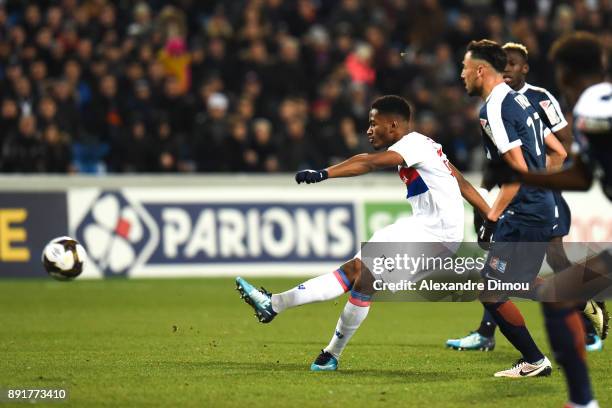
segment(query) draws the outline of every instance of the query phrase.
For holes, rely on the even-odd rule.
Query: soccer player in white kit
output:
[[[408,102],[399,96],[387,95],[374,100],[369,113],[368,139],[376,150],[387,149],[383,152],[356,155],[341,163],[322,170],[304,170],[296,173],[296,182],[315,183],[331,178],[357,176],[382,168],[397,167],[400,178],[407,188],[407,198],[412,208],[412,216],[403,218],[392,224],[377,231],[368,242],[424,242],[457,243],[463,241],[464,219],[464,206],[461,196],[485,215],[490,207],[475,189],[448,161],[440,145],[426,136],[416,132],[410,132],[409,125],[411,112]],[[348,342],[368,314],[373,289],[371,274],[362,274],[361,250],[352,259],[333,272],[313,278],[283,293],[271,294],[263,289],[258,290],[241,277],[236,278],[237,289],[243,298],[254,310],[260,322],[268,323],[278,314],[290,308],[309,303],[333,299],[349,291],[350,296],[338,321],[331,340],[311,366],[312,371],[332,371],[337,369],[339,357]]]

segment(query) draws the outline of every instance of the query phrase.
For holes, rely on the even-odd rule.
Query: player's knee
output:
[[[566,255],[562,247],[557,245],[549,245],[546,250],[546,259],[547,263],[555,273],[559,272],[571,266],[571,264]]]
[[[547,246],[546,251],[546,258],[548,265],[552,268],[554,272],[558,272],[571,266],[571,264],[566,255],[561,237],[554,237]]]
[[[508,299],[507,295],[503,293],[492,291],[482,291],[479,295],[479,299],[483,306],[488,309],[495,308],[500,304]]]
[[[346,263],[341,267],[348,280],[353,284],[357,281],[361,273],[362,264],[361,259],[355,258],[350,261]]]

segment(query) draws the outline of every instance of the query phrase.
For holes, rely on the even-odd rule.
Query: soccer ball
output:
[[[45,247],[42,254],[42,262],[45,269],[50,276],[57,280],[64,281],[73,279],[80,275],[83,269],[83,265],[86,255],[85,250],[80,243],[72,238],[65,236],[52,239]]]

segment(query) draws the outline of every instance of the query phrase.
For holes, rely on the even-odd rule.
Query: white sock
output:
[[[350,339],[366,318],[370,308],[369,304],[366,306],[359,306],[348,301],[339,319],[333,336],[328,346],[323,350],[330,353],[338,359],[340,355],[348,343]]]
[[[276,313],[280,313],[286,309],[310,303],[329,300],[337,297],[345,293],[348,289],[346,278],[343,273],[337,271],[322,275],[309,280],[285,292],[278,294],[273,294],[271,300],[273,309]],[[341,279],[344,282],[340,283]]]

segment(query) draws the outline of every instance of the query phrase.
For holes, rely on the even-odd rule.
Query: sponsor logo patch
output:
[[[553,126],[561,122],[561,118],[558,113],[554,106],[550,100],[543,100],[545,101],[540,101],[539,104],[541,106],[550,122],[552,126]]]

